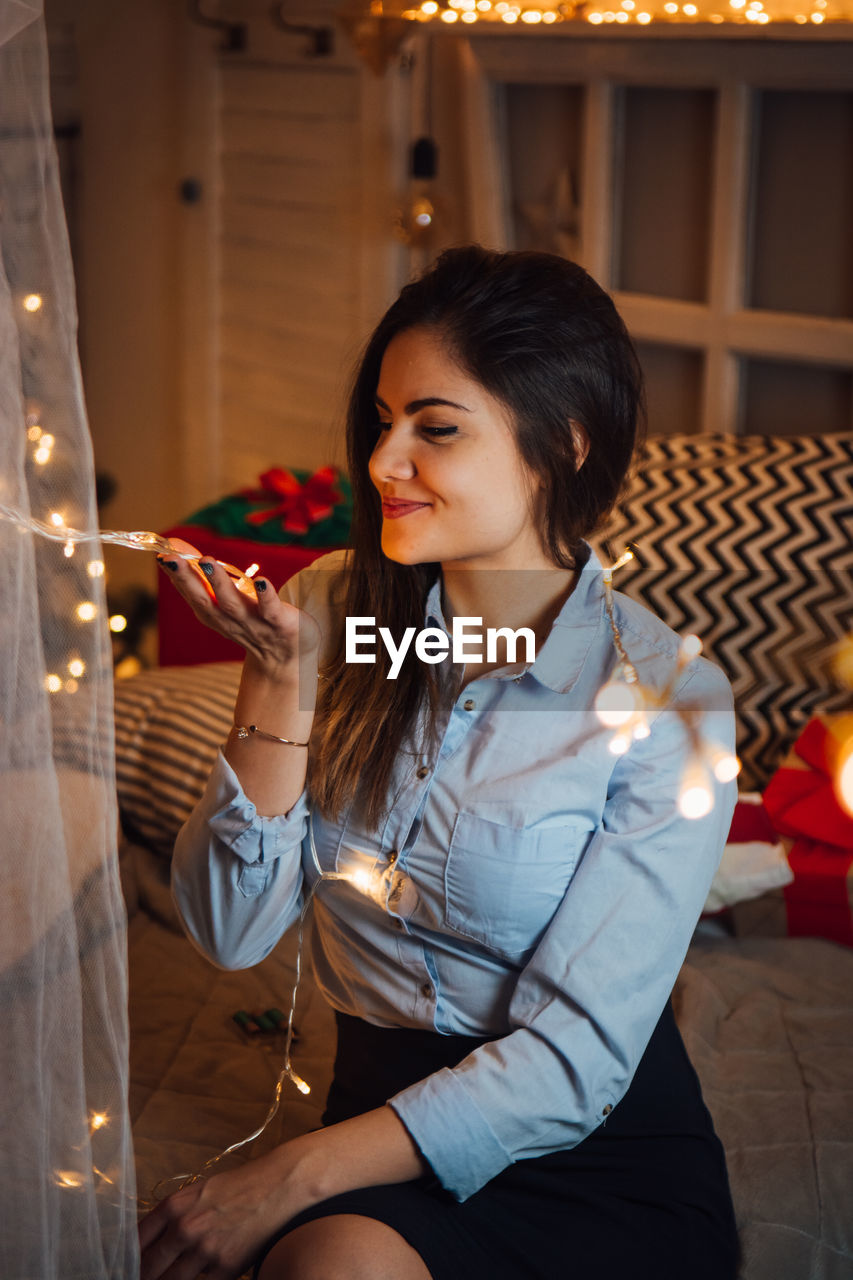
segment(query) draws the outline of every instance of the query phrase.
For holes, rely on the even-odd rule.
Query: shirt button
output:
[[[521,682],[523,678],[523,675],[519,675],[513,678],[513,682],[517,684]]]
[[[428,999],[433,996],[433,988],[431,984],[427,982],[422,985],[420,989],[423,996]]]
[[[423,779],[429,775],[430,771],[429,767],[425,766],[421,766],[417,771],[416,775],[418,779]]]
[[[470,711],[475,708],[475,704],[474,700],[469,698],[464,702],[463,706],[466,711]]]
[[[612,1104],[608,1104],[603,1108],[602,1115],[606,1117],[610,1114],[612,1110]]]
[[[398,851],[395,849],[389,852],[387,856],[387,860],[389,865],[393,865],[396,861],[398,857]]]

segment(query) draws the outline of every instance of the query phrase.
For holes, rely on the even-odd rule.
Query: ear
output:
[[[570,419],[569,423],[572,437],[576,470],[580,471],[589,453],[590,443],[588,435],[584,427],[576,419]]]

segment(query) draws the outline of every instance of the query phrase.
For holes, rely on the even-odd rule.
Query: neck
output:
[[[574,587],[576,580],[576,571],[557,567],[517,570],[493,570],[455,569],[451,566],[442,566],[442,606],[448,625],[454,616],[481,617],[485,628],[530,628],[535,632],[537,652],[546,639],[555,618]]]

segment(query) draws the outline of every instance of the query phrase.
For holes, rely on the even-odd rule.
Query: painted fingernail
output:
[[[173,572],[177,570],[179,564],[175,561],[168,561],[158,557],[158,562],[165,568]]]
[[[261,579],[262,580],[255,580],[254,583],[256,592],[261,593],[265,592],[267,588],[267,582]]]
[[[199,561],[201,569],[209,579],[212,578],[215,568],[215,563],[210,562]]]

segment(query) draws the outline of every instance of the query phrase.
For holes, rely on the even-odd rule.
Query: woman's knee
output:
[[[430,1274],[419,1254],[390,1226],[374,1219],[351,1214],[341,1214],[313,1220],[297,1228],[278,1241],[265,1259],[259,1273],[259,1280],[431,1280]]]

